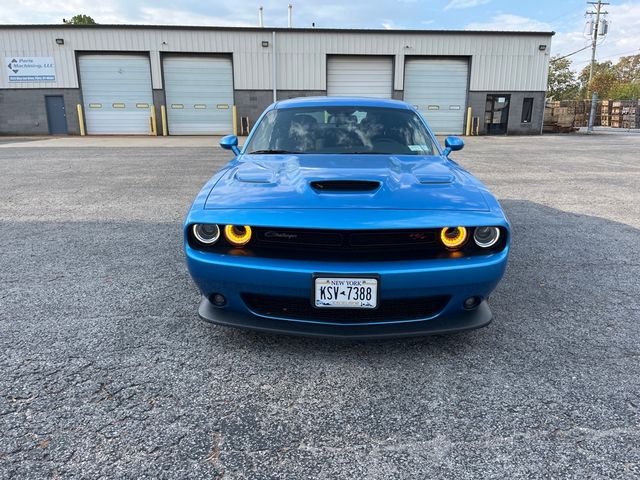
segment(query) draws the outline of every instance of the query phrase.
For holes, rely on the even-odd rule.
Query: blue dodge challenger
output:
[[[493,319],[487,300],[506,270],[511,228],[498,202],[487,188],[448,156],[464,146],[458,137],[448,137],[442,149],[421,114],[409,104],[392,100],[320,97],[295,99],[274,103],[262,115],[242,148],[234,135],[222,138],[221,145],[236,156],[205,184],[192,205],[184,224],[185,251],[189,270],[202,295],[198,314],[206,320],[223,325],[301,335],[376,338],[451,332],[485,326]]]

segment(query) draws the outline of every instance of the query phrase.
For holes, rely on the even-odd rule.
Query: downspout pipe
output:
[[[273,97],[274,104],[277,100],[277,61],[276,54],[277,56],[276,41],[276,32],[272,30],[272,75]]]

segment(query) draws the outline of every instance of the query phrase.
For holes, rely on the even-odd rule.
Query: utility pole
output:
[[[592,49],[590,69],[589,76],[588,91],[591,91],[591,84],[594,72],[596,52],[598,32],[600,24],[600,16],[609,13],[607,12],[602,12],[601,9],[602,5],[608,5],[610,4],[599,0],[597,2],[591,1],[587,2],[587,3],[596,7],[596,11],[586,12],[586,14],[591,16],[596,15],[595,23],[593,27],[592,44]],[[596,110],[597,92],[592,92],[590,115],[588,124],[587,133],[592,133]]]

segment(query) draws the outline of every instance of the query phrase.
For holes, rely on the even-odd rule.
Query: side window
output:
[[[413,133],[409,143],[410,143],[409,147],[411,150],[420,154],[433,155],[433,145],[430,138],[427,136],[426,131],[422,126],[417,116],[413,115],[410,121],[411,125],[410,130]]]
[[[270,149],[274,147],[271,144],[272,135],[274,128],[276,116],[276,111],[272,110],[263,117],[257,130],[256,135],[252,141],[252,151]]]
[[[532,119],[533,101],[534,99],[530,97],[524,97],[523,102],[521,121],[523,123],[530,123]]]

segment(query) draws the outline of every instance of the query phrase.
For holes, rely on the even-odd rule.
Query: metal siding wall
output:
[[[545,90],[551,40],[549,35],[525,35],[460,34],[388,32],[323,32],[320,28],[316,31],[277,31],[278,89],[289,90],[326,90],[326,56],[332,54],[396,55],[394,74],[394,89],[403,90],[404,65],[402,55],[459,56],[471,56],[470,90]],[[267,90],[272,88],[271,61],[273,50],[271,31],[265,27],[264,31],[176,29],[156,29],[86,28],[75,26],[55,28],[0,29],[0,57],[16,55],[29,56],[53,56],[56,63],[56,82],[8,84],[4,76],[0,76],[0,88],[77,87],[77,74],[75,64],[74,51],[131,51],[150,52],[153,88],[162,89],[161,70],[158,52],[201,53],[233,53],[234,88],[244,90]],[[55,44],[55,38],[64,38],[65,44],[61,46]],[[538,50],[539,44],[548,45],[545,53]],[[262,40],[269,41],[269,47],[261,47]]]
[[[61,38],[52,32],[33,30],[3,30],[0,26],[0,59],[4,68],[5,57],[14,56],[34,56],[53,57],[56,68],[56,82],[31,82],[9,83],[4,74],[0,75],[0,88],[42,88],[63,87],[76,88],[78,84],[73,52],[64,46],[58,46],[55,42],[55,38]]]

